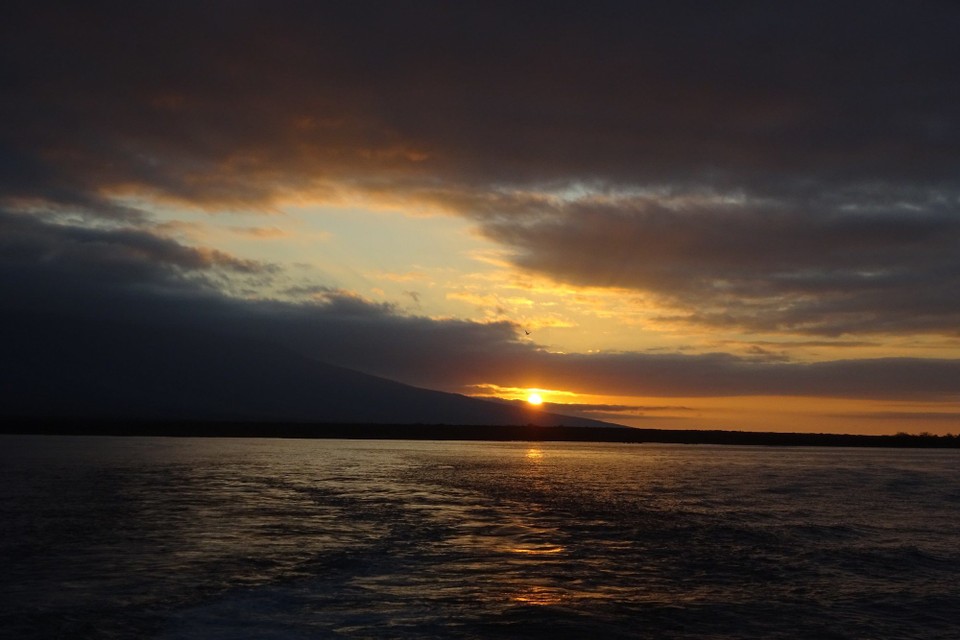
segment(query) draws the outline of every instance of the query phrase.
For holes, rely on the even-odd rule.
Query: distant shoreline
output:
[[[437,440],[510,441],[532,441],[705,444],[726,445],[857,447],[926,448],[960,448],[960,436],[940,436],[925,434],[867,435],[761,432],[710,430],[639,429],[619,427],[569,427],[452,425],[392,424],[323,424],[256,422],[79,420],[0,419],[0,435],[78,435],[176,437],[232,437],[255,438]]]

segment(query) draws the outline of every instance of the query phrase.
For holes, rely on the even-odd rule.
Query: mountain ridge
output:
[[[589,419],[555,414],[532,408],[518,407],[447,392],[425,389],[331,364],[266,341],[197,329],[161,327],[30,313],[5,313],[0,321],[6,339],[2,353],[7,364],[0,373],[0,415],[7,417],[37,417],[58,419],[165,420],[344,423],[581,426],[620,426]]]

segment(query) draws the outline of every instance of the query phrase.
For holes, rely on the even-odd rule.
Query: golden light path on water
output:
[[[7,532],[33,540],[41,555],[10,546],[0,550],[8,596],[0,605],[0,618],[18,639],[64,637],[63,630],[101,630],[101,637],[382,637],[387,628],[391,637],[589,637],[602,628],[604,637],[740,638],[747,622],[752,637],[953,638],[960,627],[956,540],[958,468],[953,451],[674,446],[563,443],[304,440],[7,437],[0,450],[0,498],[9,517],[0,520]]]
[[[510,600],[524,605],[539,606],[556,606],[577,596],[573,593],[567,590],[548,585],[530,585],[510,594]],[[550,556],[567,552],[567,547],[557,544],[542,543],[538,544],[527,544],[508,547],[508,551],[521,557],[540,556]],[[524,459],[532,466],[535,473],[539,471],[537,467],[544,461],[544,450],[539,447],[530,447],[524,453]]]

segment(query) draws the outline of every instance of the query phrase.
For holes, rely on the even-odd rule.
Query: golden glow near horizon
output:
[[[797,362],[886,357],[941,357],[958,347],[953,340],[927,336],[910,336],[885,340],[813,339],[800,335],[740,331],[701,326],[681,319],[662,301],[637,291],[562,283],[512,265],[500,246],[479,234],[470,220],[431,209],[368,208],[338,204],[287,205],[269,215],[251,212],[212,217],[207,211],[154,207],[158,229],[186,242],[286,267],[284,279],[245,296],[286,299],[292,291],[331,286],[369,302],[389,304],[396,314],[427,318],[512,323],[519,342],[550,352],[588,355],[621,352],[727,353],[742,357],[788,358]],[[764,397],[675,398],[609,396],[577,388],[549,389],[550,371],[537,380],[509,379],[475,380],[471,386],[442,389],[480,397],[524,402],[531,408],[550,402],[552,412],[578,415],[638,427],[827,431],[881,433],[933,431],[948,432],[960,422],[960,403],[914,403],[910,408],[883,401]]]
[[[628,288],[579,286],[518,269],[509,262],[500,246],[479,235],[472,223],[461,217],[424,212],[313,204],[309,206],[288,205],[268,215],[258,212],[238,212],[212,217],[209,212],[194,209],[154,208],[159,229],[172,237],[247,258],[284,266],[292,265],[284,285],[322,285],[350,291],[364,299],[391,304],[400,312],[432,318],[459,318],[480,322],[508,321],[530,332],[519,337],[549,350],[570,353],[597,353],[606,351],[681,350],[689,353],[718,351],[747,356],[763,351],[803,361],[901,356],[938,358],[958,348],[955,340],[926,336],[908,336],[883,340],[817,339],[780,333],[744,332],[696,325],[692,320],[684,320],[662,300]],[[275,285],[266,285],[255,297],[273,298],[290,296]]]

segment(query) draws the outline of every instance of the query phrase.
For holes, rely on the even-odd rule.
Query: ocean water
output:
[[[58,437],[0,437],[0,636],[14,638],[684,638],[960,638],[960,451],[775,448],[603,444]]]

